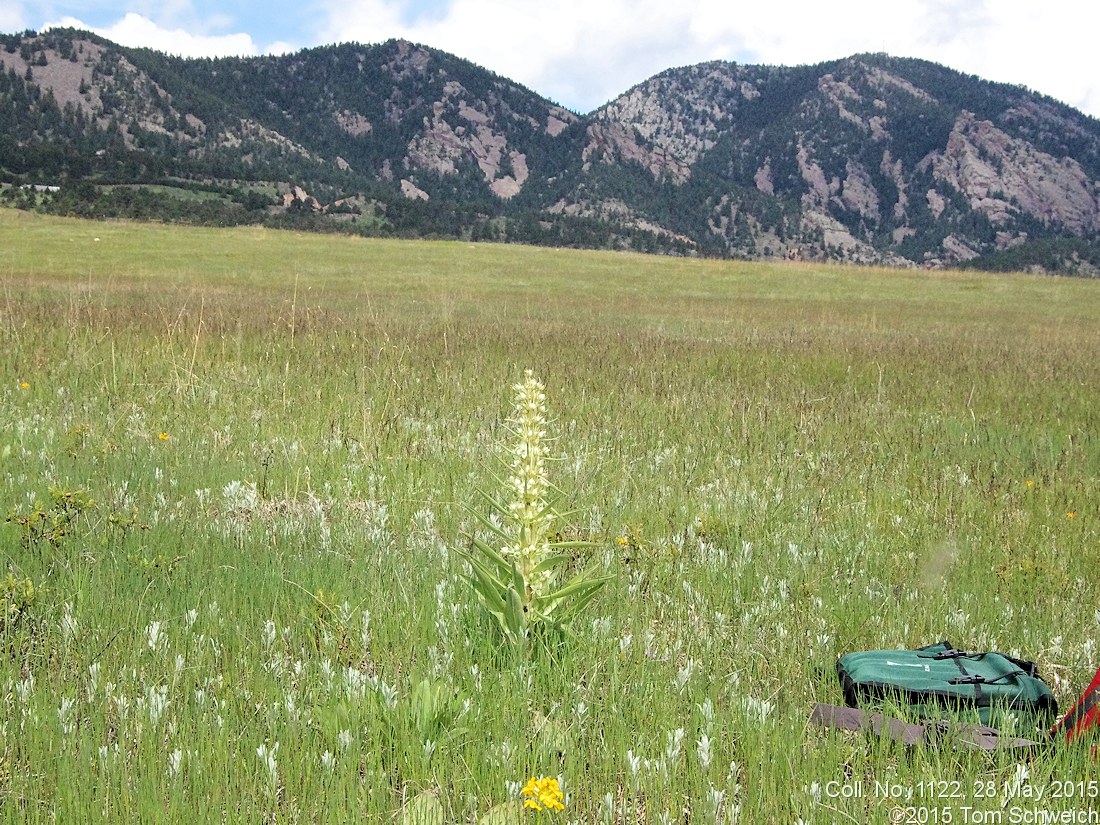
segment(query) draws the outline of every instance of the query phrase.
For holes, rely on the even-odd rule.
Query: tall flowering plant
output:
[[[489,530],[496,542],[492,543],[471,535],[471,550],[463,554],[472,568],[467,580],[484,608],[491,614],[507,640],[521,646],[529,637],[532,629],[541,624],[565,630],[570,620],[589,603],[611,576],[599,576],[595,565],[562,584],[558,569],[571,558],[566,551],[590,543],[550,541],[551,531],[561,517],[552,501],[558,491],[550,484],[547,471],[548,460],[546,399],[543,386],[528,369],[522,382],[514,386],[514,411],[507,428],[515,440],[508,450],[509,477],[504,484],[505,496],[499,499],[481,492],[490,510],[490,518],[475,512],[480,523]]]

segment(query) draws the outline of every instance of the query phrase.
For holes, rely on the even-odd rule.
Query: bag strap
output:
[[[946,648],[934,652],[925,648],[917,654],[920,658],[928,658],[938,661],[949,659],[953,661],[960,671],[961,676],[946,681],[952,685],[974,685],[975,701],[980,703],[982,697],[981,684],[996,684],[1008,679],[1016,680],[1020,676],[1033,676],[1035,667],[1033,663],[998,654],[1015,665],[1017,669],[991,679],[980,675],[968,673],[963,660],[978,662],[983,660],[990,653],[972,653],[954,648],[951,643],[946,641],[941,643]]]
[[[1065,730],[1067,741],[1071,741],[1078,732],[1077,727],[1097,708],[1099,691],[1094,690],[1088,693],[1064,718],[1054,725],[1051,731],[1052,735]]]
[[[949,681],[949,684],[963,684],[974,685],[974,702],[980,705],[982,698],[981,684],[986,680],[982,677],[968,672],[962,660],[969,658],[965,652],[951,648],[936,656],[937,659],[951,658],[961,673],[960,677]]]
[[[1039,678],[1038,667],[1035,662],[1011,656],[1007,654],[996,652],[973,653],[956,649],[949,642],[945,641],[939,644],[919,649],[917,655],[921,658],[930,658],[935,660],[952,659],[958,661],[961,657],[973,661],[980,661],[991,654],[999,656],[1021,669],[1019,674],[1034,678]],[[944,650],[933,651],[929,648],[942,646],[946,646]]]
[[[1019,676],[1028,675],[1024,670],[1015,670],[990,679],[980,675],[966,675],[953,679],[948,680],[948,684],[956,685],[959,684],[973,684],[976,686],[982,684],[996,684],[1010,678],[1015,681]]]

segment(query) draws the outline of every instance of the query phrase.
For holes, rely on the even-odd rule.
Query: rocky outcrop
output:
[[[911,263],[931,264],[959,262],[1026,242],[1035,223],[1092,240],[1100,234],[1100,129],[1077,114],[1016,89],[971,89],[971,95],[1002,95],[1005,102],[996,123],[963,109],[948,114],[951,73],[928,64],[873,55],[839,61],[826,67],[784,70],[709,63],[665,72],[629,91],[594,114],[581,156],[590,174],[596,161],[639,167],[655,180],[684,186],[704,169],[724,169],[735,187],[711,191],[708,233],[727,242],[731,251],[752,250],[751,234],[768,250],[800,248],[800,254],[826,254],[859,261],[900,261],[896,249],[923,250]],[[779,205],[796,203],[801,212],[797,237],[790,237],[790,220],[757,199],[751,216],[737,205],[736,187],[749,188]],[[985,217],[997,231],[995,235],[962,217],[969,211]],[[1071,155],[1086,147],[1090,166]],[[922,85],[934,80],[934,92]]]
[[[857,214],[866,219],[877,222],[880,217],[880,196],[868,171],[862,165],[850,160],[847,165],[847,174],[842,185],[840,197],[841,206],[847,211]]]
[[[321,211],[323,208],[319,201],[300,186],[293,186],[290,190],[282,195],[281,204],[283,208],[290,208],[294,207],[310,209],[316,211]]]
[[[444,176],[457,174],[464,164],[474,163],[489,189],[498,199],[507,200],[519,194],[530,175],[527,154],[511,144],[508,135],[509,127],[518,122],[530,130],[543,131],[553,137],[561,134],[576,117],[558,107],[549,105],[544,121],[524,117],[512,111],[499,99],[492,95],[487,100],[478,100],[459,82],[451,80],[444,84],[442,97],[431,104],[431,114],[423,118],[422,127],[410,141],[404,163],[411,170],[421,170]]]
[[[610,123],[596,123],[589,126],[587,132],[588,139],[581,155],[586,171],[594,161],[601,161],[608,164],[631,163],[641,166],[657,180],[669,179],[682,184],[690,175],[690,164],[681,158],[658,147],[647,146],[632,129],[622,124]]]
[[[102,45],[92,41],[82,43],[79,51],[70,51],[67,56],[44,42],[38,41],[35,48],[22,51],[0,52],[0,71],[14,71],[18,77],[25,77],[29,69],[32,80],[43,90],[49,90],[61,107],[68,105],[75,106],[86,115],[101,120],[103,113],[103,106],[100,90],[102,84],[98,82],[97,71],[106,50]],[[107,123],[105,117],[100,124]]]
[[[323,158],[303,145],[294,141],[254,120],[242,119],[238,123],[224,129],[218,136],[217,148],[239,149],[247,145],[269,145],[289,155],[294,155],[307,159],[320,162]],[[249,162],[247,155],[244,159]]]
[[[733,64],[715,62],[662,74],[636,87],[596,112],[581,156],[586,163],[599,159],[607,163],[624,162],[640,165],[656,179],[684,183],[691,175],[692,167],[706,152],[714,147],[732,107],[736,107],[738,100],[752,100],[760,95],[755,86],[743,78]]]
[[[677,242],[689,248],[696,246],[696,241],[689,236],[677,233],[658,223],[648,219],[622,200],[612,199],[589,201],[583,203],[569,202],[563,199],[548,208],[546,212],[552,215],[564,215],[606,221],[612,221],[623,226],[639,230]]]
[[[430,200],[429,194],[418,187],[408,179],[402,179],[400,182],[400,190],[403,196],[409,200],[417,200],[426,201]]]
[[[360,114],[345,109],[334,114],[334,119],[341,129],[353,136],[361,136],[370,135],[373,130],[373,125],[368,119]]]
[[[968,111],[959,115],[944,150],[931,156],[931,169],[936,180],[960,192],[969,199],[971,208],[987,216],[994,225],[1004,226],[1018,213],[1028,214],[1045,224],[1060,227],[1083,236],[1100,231],[1100,183],[1090,179],[1078,162],[1070,158],[1056,158],[1037,149],[1026,141],[1015,139],[989,121],[981,120]]]
[[[94,40],[62,41],[36,37],[30,39],[26,50],[0,51],[0,71],[15,73],[17,77],[27,78],[42,91],[50,94],[60,110],[78,111],[100,129],[109,128],[112,118],[123,116],[127,122],[151,133],[168,136],[182,143],[192,145],[199,142],[206,125],[192,113],[176,108],[171,94],[123,55]],[[128,130],[121,134],[128,147],[134,148],[133,134]]]

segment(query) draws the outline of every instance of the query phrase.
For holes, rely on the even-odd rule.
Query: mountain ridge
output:
[[[1100,267],[1100,121],[1021,87],[992,83],[925,61],[871,53],[793,68],[713,61],[661,71],[585,116],[575,113],[510,80],[445,52],[405,41],[324,46],[278,57],[184,59],[145,49],[127,49],[85,32],[53,30],[0,37],[0,178],[10,184],[3,196],[23,206],[95,216],[111,213],[210,222],[264,222],[318,229],[633,249],[674,254],[825,259],[904,266],[984,265],[1096,274]],[[155,184],[215,195],[195,201],[124,188]],[[62,191],[27,195],[24,184],[59,185]]]

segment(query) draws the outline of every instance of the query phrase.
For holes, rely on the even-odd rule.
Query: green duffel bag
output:
[[[997,727],[1011,727],[1009,716],[1015,717],[1019,727],[1049,725],[1057,714],[1057,704],[1051,690],[1039,676],[1035,663],[993,652],[971,653],[955,649],[948,641],[913,650],[881,650],[846,654],[837,661],[837,668],[847,704],[852,707],[891,704],[901,711],[909,709],[919,718],[955,717]]]

